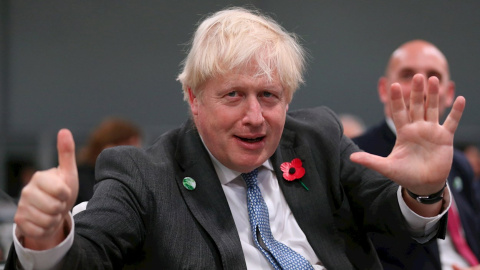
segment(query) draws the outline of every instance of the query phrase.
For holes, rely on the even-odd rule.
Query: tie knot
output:
[[[242,177],[245,181],[247,185],[247,187],[256,186],[258,181],[258,177],[257,179],[258,173],[258,168],[248,173],[242,173],[241,175]]]

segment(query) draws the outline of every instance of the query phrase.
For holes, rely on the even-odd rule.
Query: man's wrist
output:
[[[406,190],[407,194],[418,202],[424,204],[433,204],[443,200],[443,196],[445,187],[447,186],[446,181],[445,184],[440,191],[434,193],[429,195],[419,195],[414,193],[407,189]]]

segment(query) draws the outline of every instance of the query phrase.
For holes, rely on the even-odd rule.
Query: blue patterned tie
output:
[[[313,269],[310,263],[302,256],[284,244],[274,239],[270,227],[268,209],[257,183],[258,169],[256,169],[251,172],[241,174],[247,185],[247,197],[249,218],[254,241],[257,247],[265,256],[275,269]]]

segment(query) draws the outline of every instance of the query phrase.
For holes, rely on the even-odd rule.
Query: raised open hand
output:
[[[78,175],[75,156],[75,144],[70,130],[63,129],[58,132],[57,143],[59,167],[47,170],[36,172],[28,184],[23,188],[17,210],[14,220],[17,225],[17,229],[20,235],[24,237],[24,246],[28,248],[40,250],[50,248],[61,242],[65,238],[64,231],[65,219],[69,210],[72,208],[78,194]]]
[[[453,137],[465,107],[465,99],[459,96],[455,101],[451,111],[442,126],[439,122],[439,80],[435,77],[429,77],[427,84],[423,75],[417,73],[412,80],[412,92],[410,96],[410,108],[406,107],[402,94],[401,87],[398,83],[392,84],[390,91],[391,110],[397,133],[396,143],[390,155],[385,158],[362,152],[358,152],[351,155],[351,160],[377,171],[407,189],[417,194],[426,195],[438,192],[444,185],[451,167],[453,156]]]

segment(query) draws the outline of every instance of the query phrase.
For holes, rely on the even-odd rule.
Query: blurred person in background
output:
[[[366,128],[364,123],[362,119],[358,116],[351,114],[344,113],[339,115],[339,118],[343,126],[343,130],[344,135],[350,138],[356,137],[360,135],[364,132]]]
[[[477,196],[477,199],[480,203],[480,147],[478,142],[477,142],[480,138],[476,137],[470,140],[464,141],[460,141],[455,144],[458,149],[464,153],[471,166],[473,170],[474,175],[473,186],[474,192]]]
[[[109,117],[102,121],[93,131],[89,136],[87,143],[79,152],[78,161],[79,191],[76,204],[89,200],[93,194],[93,189],[95,182],[95,164],[98,156],[104,149],[115,146],[124,145],[130,145],[138,147],[141,147],[142,143],[142,133],[140,128],[134,123],[125,119],[114,117]]]
[[[471,142],[469,143],[458,143],[457,148],[463,152],[470,163],[472,167],[474,174],[475,179],[476,181],[480,180],[480,148],[478,144],[476,143]]]

